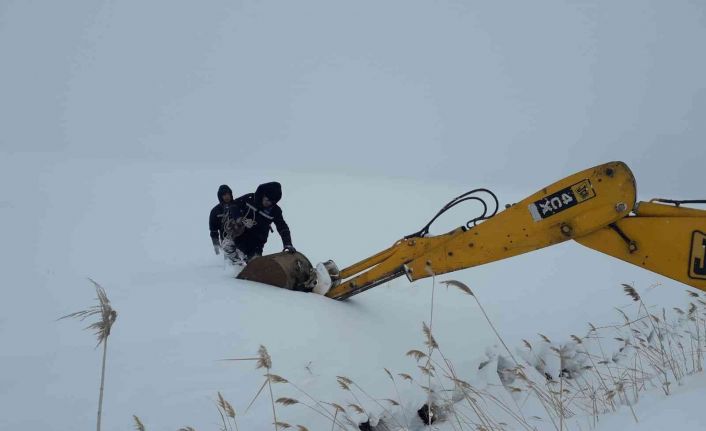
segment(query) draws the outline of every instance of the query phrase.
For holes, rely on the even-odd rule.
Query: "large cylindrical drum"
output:
[[[284,252],[269,255],[257,257],[250,261],[237,277],[239,279],[254,281],[291,290],[304,291],[310,292],[315,284],[316,276],[315,271],[309,260],[302,253],[296,252],[292,253]]]

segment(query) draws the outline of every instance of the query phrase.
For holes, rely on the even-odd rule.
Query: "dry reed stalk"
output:
[[[133,414],[133,419],[135,423],[135,429],[138,431],[145,431],[145,427],[144,425],[138,416],[134,415]]]
[[[397,396],[398,405],[402,406],[404,407],[402,407],[406,415],[410,415],[406,408],[402,404],[402,402],[399,390],[393,375],[392,374],[387,368],[384,368],[384,370],[392,382]]]
[[[493,331],[515,364],[519,366],[519,363],[514,356],[496,329],[478,298],[471,290],[468,286],[461,282],[456,280],[446,280],[441,283],[458,288],[473,297],[483,314],[486,320]]]
[[[320,401],[317,400],[308,393],[302,389],[294,383],[278,375],[270,374],[270,378],[272,383],[279,384],[277,383],[287,384],[295,388],[299,392],[305,396],[314,403],[310,405],[306,403],[301,403],[312,410],[318,414],[327,418],[327,419],[331,419],[333,416],[323,405]]]
[[[363,389],[363,388],[353,381],[349,379],[349,382],[369,399],[379,406],[393,420],[400,428],[404,428],[394,417],[394,416],[385,406],[378,402],[378,400],[373,397]]]
[[[272,367],[272,361],[270,356],[265,346],[261,345],[258,351],[258,356],[256,369],[265,368],[267,372],[266,377],[265,383],[267,384],[269,391],[271,400],[271,404],[273,416],[273,422],[275,426],[275,431],[277,431],[280,423],[277,419],[275,405],[274,397],[272,389],[270,375],[270,371]],[[284,423],[282,424],[289,425]]]
[[[266,386],[269,388],[273,418],[273,423],[275,427],[275,431],[277,431],[281,425],[278,421],[276,415],[275,401],[271,385],[273,379],[278,380],[275,382],[283,382],[287,380],[270,373],[272,366],[272,359],[264,345],[260,345],[257,357],[241,358],[230,358],[224,360],[231,361],[256,361],[256,369],[265,368],[267,372],[264,376],[265,380],[245,410],[246,413]]]
[[[423,331],[426,336],[426,344],[428,348],[427,361],[425,368],[428,372],[432,354],[434,350],[438,345],[432,334],[431,329],[433,324],[434,304],[434,299],[436,282],[436,278],[434,273],[430,266],[426,266],[426,270],[432,277],[432,286],[430,308],[430,323],[428,327],[423,321]],[[427,390],[428,421],[427,425],[431,427],[432,415],[432,397],[431,384],[432,372],[427,373],[428,382],[427,386],[430,390]]]
[[[343,412],[345,416],[346,412],[346,411],[343,407],[336,403],[325,403],[331,405],[334,409],[334,413],[332,421],[331,431],[333,431],[336,425],[338,424],[340,428],[344,430],[345,431],[345,427],[337,421],[338,414],[339,412]]]
[[[98,341],[96,348],[103,343],[103,349],[101,373],[97,419],[97,431],[101,430],[102,409],[104,390],[106,361],[107,357],[107,342],[113,325],[117,317],[117,312],[113,309],[105,291],[103,287],[89,277],[89,281],[95,286],[98,304],[87,309],[62,316],[59,320],[67,318],[77,318],[82,321],[89,317],[96,315],[100,316],[99,320],[89,325],[84,329],[94,330]]]
[[[231,420],[235,426],[236,431],[238,431],[238,427],[236,419],[236,411],[228,401],[224,398],[220,392],[218,392],[217,395],[218,396],[217,405],[218,410],[221,415],[222,421],[224,425],[224,429],[228,430],[227,429],[227,425],[230,425]],[[233,428],[232,424],[229,428]]]
[[[355,385],[352,380],[345,376],[337,376],[337,381],[340,387],[344,390],[350,393],[354,399],[356,403],[349,403],[348,406],[354,409],[357,413],[362,414],[368,415],[368,413],[364,410],[362,406],[363,404],[352,389],[351,386]]]
[[[655,320],[660,321],[657,317],[650,314],[643,300],[634,287],[627,284],[622,284],[624,290],[634,301],[639,303],[641,308],[643,309],[646,315],[652,317],[648,319],[654,330],[660,345],[660,350],[661,362],[663,365],[668,363],[676,380],[678,380],[677,374],[671,362],[666,359],[666,350],[662,341],[662,333],[655,324]],[[669,395],[669,381],[666,372],[660,366],[660,371],[662,371],[664,379],[663,385],[663,389],[666,395]]]
[[[696,305],[690,304],[688,313],[678,308],[673,311],[679,316],[676,322],[668,321],[665,309],[660,317],[651,314],[636,290],[622,286],[626,292],[638,305],[638,318],[632,319],[620,309],[624,324],[597,327],[589,323],[591,329],[585,337],[570,336],[577,348],[555,348],[546,336],[538,334],[559,357],[561,371],[558,381],[546,383],[546,390],[525,376],[520,365],[495,329],[478,299],[465,284],[451,280],[446,284],[474,297],[489,324],[517,366],[513,371],[527,383],[527,397],[534,396],[544,408],[554,428],[563,431],[570,425],[566,420],[577,414],[589,414],[594,426],[598,420],[598,415],[616,409],[615,403],[627,404],[635,421],[638,422],[633,406],[642,391],[661,376],[666,376],[665,368],[670,366],[676,379],[702,368],[701,344],[702,324],[706,325],[706,319],[701,318]],[[504,400],[492,392],[476,390],[456,376],[453,365],[444,355],[433,334],[434,302],[434,289],[433,285],[429,325],[423,322],[423,332],[428,353],[412,349],[406,353],[418,362],[425,358],[426,365],[418,367],[428,377],[426,386],[418,385],[427,393],[427,401],[431,407],[431,395],[439,393],[442,411],[452,411],[456,420],[449,422],[454,430],[470,427],[481,430],[503,430],[507,425],[490,416],[487,406],[493,403],[528,431],[536,428],[527,422],[516,397],[512,398],[517,408],[517,412]],[[312,397],[284,378],[269,373],[258,394],[270,383],[289,383],[315,402],[325,413],[308,404],[292,398],[280,398],[272,402],[286,406],[301,404],[332,420],[331,429],[348,429],[337,421],[341,412],[352,426],[358,428],[343,407],[328,402],[334,409],[332,415]],[[348,377],[338,376],[337,381],[343,390],[350,392],[356,402],[348,404],[351,410],[361,414],[367,414],[355,392],[359,391],[375,403],[387,414],[394,418],[389,410]],[[622,347],[610,357],[606,353],[601,338],[614,339],[622,343]],[[400,407],[400,395],[395,378],[389,370],[384,369],[394,386],[398,401],[391,399],[380,399],[395,407]],[[271,359],[264,349],[257,358],[245,358],[241,360],[258,360],[258,367],[271,367]],[[447,393],[442,377],[454,382],[456,395],[447,400],[443,394]],[[465,399],[471,411],[460,411],[453,404]],[[524,346],[537,358],[541,359],[527,340],[523,340]],[[505,385],[505,389],[510,393],[522,393],[524,389]],[[692,348],[688,351],[681,341],[688,334]],[[438,380],[440,392],[431,389],[431,378]],[[398,373],[399,377],[414,383],[410,374]],[[275,421],[275,427],[292,428],[290,424]],[[660,349],[650,345],[654,336],[658,337]],[[577,360],[588,361],[589,365],[576,367]],[[432,356],[436,350],[444,361],[439,362]],[[616,330],[617,336],[603,334],[609,330]],[[306,427],[297,424],[297,430],[305,431]],[[573,375],[565,375],[563,369],[569,369]],[[706,302],[699,300],[700,307],[706,308]],[[601,352],[598,356],[591,353],[597,349]],[[687,356],[692,357],[690,370]],[[696,327],[692,331],[689,321]],[[476,419],[468,416],[472,411]]]
[[[221,431],[228,431],[228,425],[226,421],[225,417],[221,408],[217,405],[216,404],[217,410],[221,418],[223,426],[221,429]]]

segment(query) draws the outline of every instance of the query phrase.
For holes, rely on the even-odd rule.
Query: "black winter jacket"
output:
[[[234,204],[233,200],[229,204],[224,204],[222,196],[228,193],[232,195],[232,190],[226,185],[221,185],[218,190],[218,199],[219,203],[211,210],[209,217],[209,225],[210,235],[213,245],[218,245],[220,240],[224,239],[223,220],[225,218]]]
[[[283,217],[281,208],[276,204],[281,198],[281,187],[279,183],[273,182],[260,185],[255,193],[246,194],[236,199],[230,209],[230,215],[233,219],[254,220],[252,227],[245,229],[244,233],[234,239],[235,246],[249,256],[262,254],[263,248],[268,238],[272,223],[274,223],[285,247],[292,245],[291,234],[288,226]],[[262,208],[262,196],[267,196],[274,204],[266,209]]]

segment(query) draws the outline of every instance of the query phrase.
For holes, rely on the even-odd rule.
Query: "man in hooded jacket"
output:
[[[281,199],[283,193],[279,182],[269,182],[258,186],[255,192],[244,195],[236,199],[230,209],[230,216],[234,223],[226,228],[226,237],[223,248],[229,258],[234,261],[248,261],[254,257],[261,255],[271,229],[271,224],[274,223],[281,238],[285,252],[296,252],[292,244],[291,235],[289,228],[283,217],[281,208],[277,204]]]
[[[216,254],[220,254],[220,245],[225,237],[225,232],[224,223],[228,218],[230,209],[233,205],[233,198],[232,191],[229,186],[224,184],[219,187],[217,195],[219,203],[210,211],[209,222],[210,237]]]

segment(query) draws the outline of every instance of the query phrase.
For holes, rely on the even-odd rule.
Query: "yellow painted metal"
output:
[[[667,216],[678,217],[704,217],[706,211],[698,209],[681,206],[677,207],[677,206],[652,202],[645,202],[639,201],[635,207],[634,212],[637,216],[648,217],[663,217]]]
[[[406,273],[410,281],[499,260],[531,251],[587,234],[627,216],[634,206],[636,196],[634,176],[623,162],[612,162],[582,171],[550,185],[471,229],[459,228],[441,236],[398,240],[391,248],[342,271],[345,281],[331,289],[326,296],[338,299],[344,299],[385,281]]]
[[[358,275],[343,282],[329,291],[326,296],[337,299],[344,299],[368,289],[380,283],[404,274],[404,265],[415,258],[425,255],[435,248],[447,241],[452,236],[463,233],[463,229],[459,228],[445,235],[435,237],[402,239],[386,250],[341,271],[342,279]]]
[[[340,275],[341,279],[347,278],[382,262],[389,258],[395,251],[395,245],[389,248],[380,252],[375,255],[365,259],[342,270],[341,269]]]
[[[618,220],[614,227],[606,227],[575,240],[583,245],[702,290],[706,290],[706,211],[690,208],[652,203],[640,203],[637,215]],[[628,241],[633,241],[635,245],[632,252],[628,245]]]
[[[595,167],[575,174],[546,187],[478,226],[453,238],[431,251],[407,264],[408,279],[415,280],[429,276],[430,269],[435,275],[472,267],[507,258],[552,245],[596,230],[628,215],[635,203],[636,195],[634,176],[623,162],[614,162]],[[558,206],[557,193],[560,201],[562,192],[568,188],[574,189],[577,184],[584,184],[587,180],[590,185],[590,192],[585,199],[563,210],[541,213],[550,204],[552,210]]]

